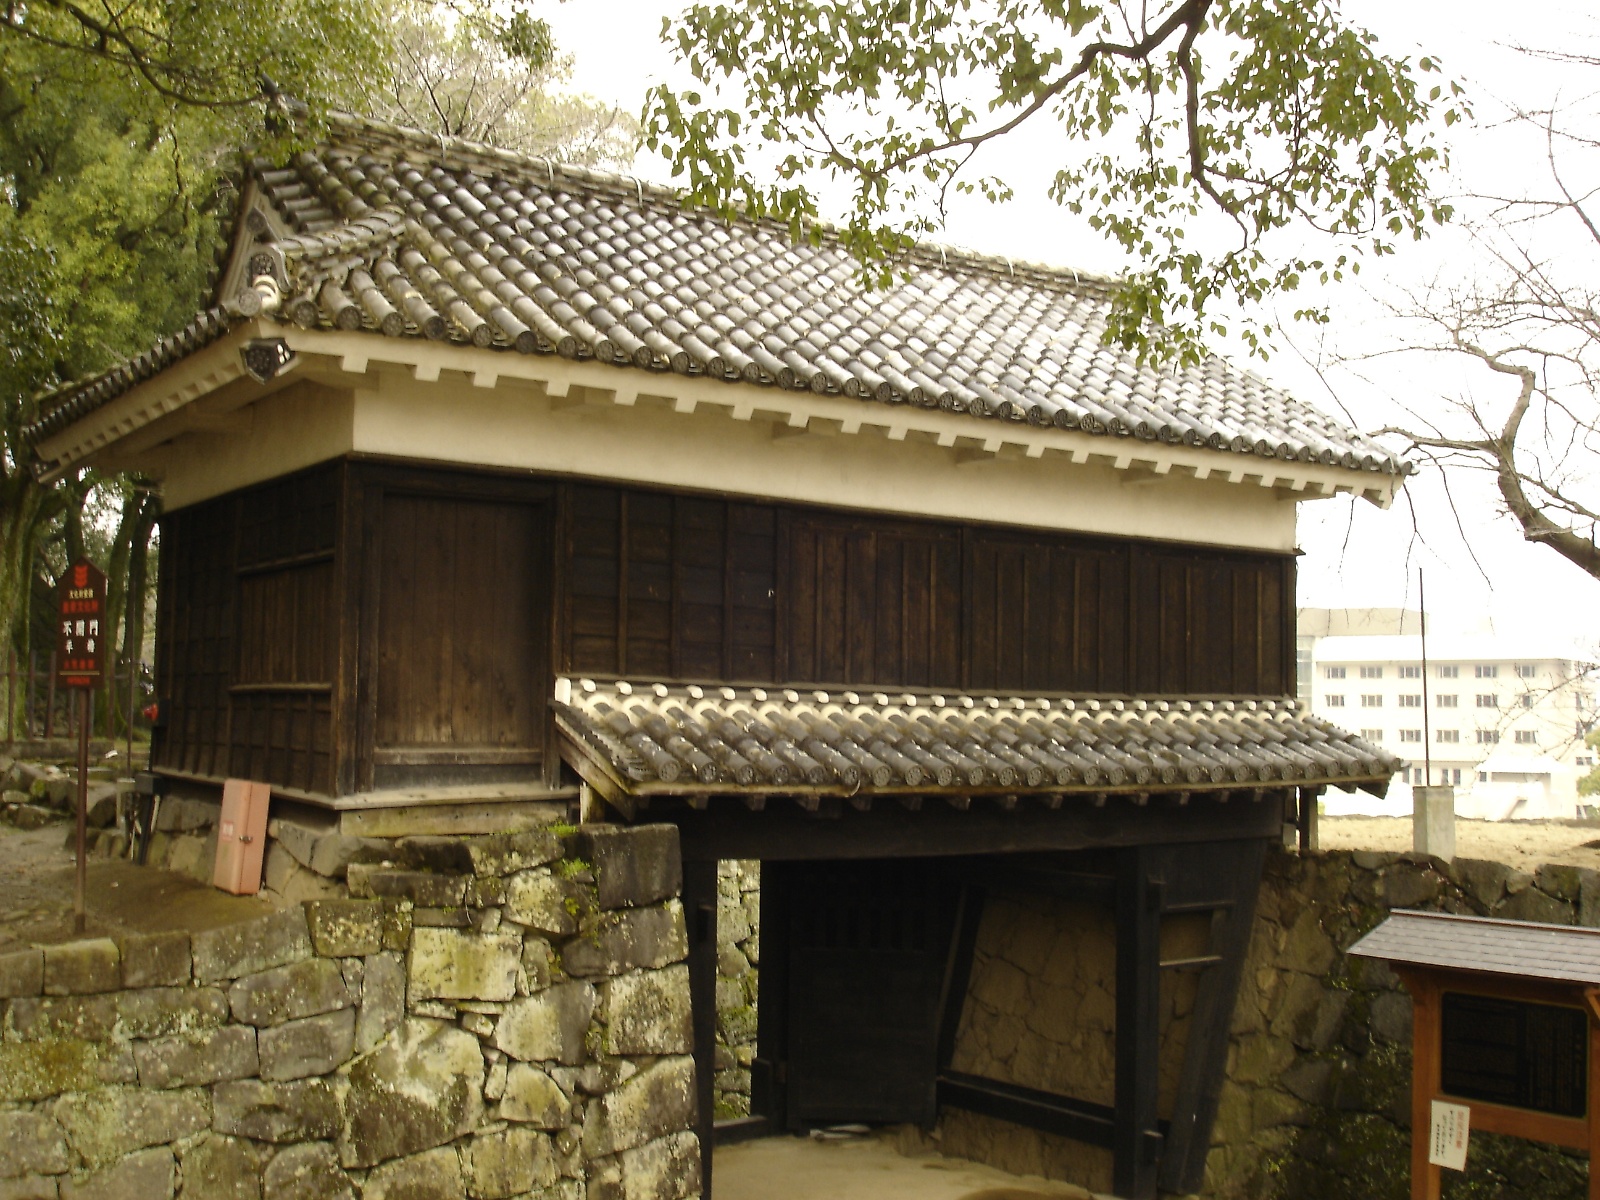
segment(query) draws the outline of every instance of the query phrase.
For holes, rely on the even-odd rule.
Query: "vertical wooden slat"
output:
[[[1156,1193],[1160,1143],[1157,1120],[1159,1081],[1159,926],[1161,901],[1157,883],[1150,879],[1144,849],[1132,848],[1119,852],[1116,888],[1117,932],[1116,964],[1115,1083],[1113,1149],[1113,1192],[1126,1200],[1152,1200]]]

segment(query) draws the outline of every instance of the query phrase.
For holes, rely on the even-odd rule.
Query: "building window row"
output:
[[[1475,731],[1477,743],[1483,745],[1495,745],[1499,743],[1500,739],[1500,731],[1491,729],[1479,729]]]
[[[1476,694],[1476,707],[1483,708],[1497,709],[1499,706],[1498,696],[1494,694],[1481,694]]]
[[[1400,741],[1403,743],[1421,743],[1423,739],[1421,729],[1404,729],[1400,731]]]
[[[1422,707],[1422,694],[1403,694],[1399,696],[1399,706],[1403,708],[1418,708]]]
[[[1363,694],[1361,697],[1361,703],[1364,708],[1375,708],[1383,706],[1383,698],[1381,694]]]
[[[1359,668],[1360,679],[1382,679],[1384,676],[1384,668],[1381,666],[1370,666],[1364,665]]]
[[[1324,704],[1329,707],[1345,707],[1345,697],[1341,694],[1329,694],[1324,697]]]

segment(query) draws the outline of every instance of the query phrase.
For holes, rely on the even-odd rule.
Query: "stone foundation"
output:
[[[756,1052],[756,1011],[759,970],[759,911],[760,863],[755,861],[726,860],[718,865],[718,954],[716,1076],[716,1115],[719,1119],[746,1116],[750,1113],[750,1067]]]
[[[692,1038],[676,831],[670,827],[564,829],[549,820],[526,827],[514,831],[374,837],[327,845],[325,828],[303,845],[280,824],[272,847],[337,895],[287,904],[303,876],[285,871],[277,911],[218,930],[93,940],[0,956],[0,1200],[465,1200],[684,1200],[699,1193]],[[175,804],[161,858],[174,865],[201,860],[207,833],[184,826],[194,814]],[[289,849],[320,863],[359,851],[325,875]]]

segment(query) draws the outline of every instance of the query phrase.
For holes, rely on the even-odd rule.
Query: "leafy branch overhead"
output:
[[[645,142],[666,155],[692,202],[728,216],[740,211],[785,222],[795,236],[817,237],[823,195],[842,183],[850,194],[838,231],[870,280],[886,281],[909,241],[938,229],[953,190],[1005,201],[1012,193],[1006,180],[976,173],[980,151],[1029,127],[1049,125],[1060,144],[1050,195],[1121,248],[1133,263],[1119,295],[1110,336],[1152,358],[1197,361],[1208,338],[1238,330],[1259,353],[1271,327],[1218,311],[1295,290],[1304,279],[1336,280],[1451,216],[1433,185],[1445,162],[1437,131],[1468,114],[1459,86],[1441,77],[1436,61],[1383,55],[1370,33],[1342,19],[1336,0],[1190,0],[1162,5],[1119,0],[747,0],[694,5],[663,31],[698,87],[654,89],[645,111]],[[1307,231],[1316,233],[1326,252],[1305,251]],[[1296,315],[1326,319],[1308,307]]]

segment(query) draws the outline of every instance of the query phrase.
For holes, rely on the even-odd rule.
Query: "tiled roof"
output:
[[[1174,791],[1326,785],[1382,787],[1401,763],[1392,756],[1283,700],[1150,700],[806,691],[619,681],[567,680],[559,686],[554,704],[559,729],[616,788],[631,795],[737,792],[801,793],[1077,793]]]
[[[867,291],[852,257],[826,231],[818,244],[794,244],[786,228],[764,223],[727,223],[683,208],[675,193],[627,179],[349,117],[335,117],[329,144],[282,169],[258,168],[255,181],[272,217],[254,210],[240,223],[241,237],[254,238],[248,276],[273,275],[283,291],[282,306],[266,314],[306,326],[456,342],[512,353],[601,360],[622,367],[936,407],[991,421],[1009,421],[1393,474],[1412,469],[1380,445],[1220,358],[1171,372],[1141,368],[1132,355],[1103,343],[1113,281],[926,246],[910,252],[889,287]],[[167,360],[146,354],[136,366],[56,394],[31,436],[55,432]],[[255,316],[263,302],[248,283],[237,295],[221,298],[230,312]]]
[[[1349,950],[1350,954],[1395,963],[1600,985],[1600,929],[1585,928],[1419,911],[1397,911]]]

